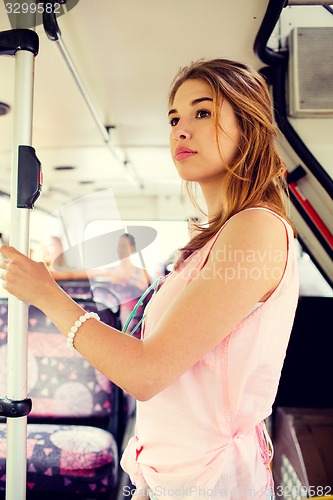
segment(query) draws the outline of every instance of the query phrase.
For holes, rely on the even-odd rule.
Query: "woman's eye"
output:
[[[209,110],[203,109],[202,110],[198,110],[196,114],[196,117],[201,119],[202,118],[206,118],[211,116],[211,112]]]
[[[171,118],[171,120],[169,122],[172,127],[176,126],[179,121],[179,118],[173,117],[175,118]]]

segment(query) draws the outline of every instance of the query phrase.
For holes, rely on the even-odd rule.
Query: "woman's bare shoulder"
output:
[[[263,209],[257,208],[256,209],[244,210],[234,215],[228,222],[225,227],[218,236],[215,247],[218,248],[220,244],[224,244],[227,240],[229,245],[234,243],[242,246],[247,245],[251,247],[260,246],[271,246],[285,248],[286,244],[286,227],[281,218],[271,211]]]

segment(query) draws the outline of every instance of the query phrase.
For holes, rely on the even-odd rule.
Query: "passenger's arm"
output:
[[[93,319],[84,323],[75,337],[75,347],[89,362],[118,385],[140,400],[147,400],[165,388],[223,340],[235,327],[258,301],[266,299],[279,283],[285,267],[287,248],[285,227],[280,220],[268,212],[254,210],[243,212],[231,219],[219,236],[204,267],[196,278],[187,285],[169,307],[165,304],[166,311],[154,332],[143,341],[130,337]],[[0,266],[6,269],[5,288],[11,293],[41,309],[65,335],[84,311],[57,286],[43,264],[34,262],[10,247],[4,247],[0,250],[9,262]]]

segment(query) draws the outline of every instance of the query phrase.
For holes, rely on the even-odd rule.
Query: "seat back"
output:
[[[69,295],[74,299],[78,298],[85,299],[92,299],[91,283],[88,279],[86,280],[58,280],[57,282],[60,287]]]
[[[27,439],[27,484],[28,498],[47,498],[91,498],[95,500],[110,497],[110,492],[114,493],[119,481],[118,459],[127,416],[124,409],[123,392],[106,377],[93,367],[76,351],[68,349],[65,337],[45,315],[37,308],[30,306],[28,317],[29,321],[28,336],[28,396],[32,398],[32,411],[28,416]],[[0,395],[6,395],[7,326],[8,310],[7,299],[2,299],[0,305]],[[88,312],[93,311],[98,313],[102,322],[119,329],[119,317],[103,305],[89,300],[77,299],[78,303]],[[6,426],[0,423],[0,496],[5,487],[6,447]]]
[[[118,441],[119,435],[121,413],[123,404],[122,397],[122,391],[106,377],[88,363],[78,352],[68,349],[66,339],[45,314],[33,306],[29,306],[28,319],[28,395],[32,400],[32,410],[27,420],[31,422],[54,422],[66,424],[73,423],[84,425],[92,425],[106,428],[112,432]],[[0,374],[0,395],[6,395],[7,327],[7,300],[3,299],[0,304],[0,363],[2,367]],[[77,299],[78,303],[87,311],[98,312],[102,322],[119,329],[119,320],[118,316],[101,304],[89,300]]]
[[[67,294],[75,300],[78,299],[91,300],[97,303],[99,307],[109,308],[117,317],[120,313],[120,303],[121,299],[110,282],[105,281],[83,280],[58,280],[57,283]]]
[[[143,294],[143,290],[139,288],[134,283],[113,283],[110,281],[90,279],[92,280],[59,280],[58,283],[61,288],[74,299],[79,299],[92,300],[98,303],[103,304],[115,314],[119,316],[121,326],[124,326],[127,319],[137,302]],[[135,337],[140,338],[141,334],[141,326],[140,322],[145,308],[153,293],[153,291],[145,297],[142,305],[137,308],[135,317],[133,317],[128,327],[128,331],[135,331]]]

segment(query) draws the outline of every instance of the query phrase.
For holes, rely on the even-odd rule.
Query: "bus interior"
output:
[[[195,60],[221,57],[247,63],[265,75],[270,87],[278,133],[277,146],[286,163],[290,213],[297,232],[295,247],[299,264],[300,292],[294,325],[272,414],[267,423],[275,451],[272,466],[277,498],[333,497],[333,393],[332,389],[333,225],[333,56],[333,5],[324,0],[135,0],[77,0],[0,2],[0,230],[2,243],[10,244],[17,233],[17,199],[13,200],[17,179],[13,162],[14,132],[20,121],[20,110],[14,106],[17,86],[29,87],[28,80],[18,81],[17,56],[22,47],[8,48],[11,33],[23,28],[36,32],[39,45],[34,60],[32,145],[39,161],[31,161],[37,171],[39,192],[30,207],[18,209],[28,213],[29,251],[34,260],[43,260],[43,247],[48,238],[57,237],[74,268],[80,260],[82,244],[89,248],[90,271],[116,265],[119,258],[116,242],[123,231],[135,235],[137,247],[132,262],[148,271],[150,282],[172,270],[174,254],[188,241],[191,220],[205,220],[187,200],[169,152],[169,124],[167,118],[167,93],[177,70]],[[34,409],[28,417],[28,447],[27,498],[130,499],[133,489],[128,478],[119,465],[121,453],[135,426],[135,401],[81,360],[69,361],[58,344],[59,332],[37,309],[29,307],[29,385]],[[107,324],[122,325],[119,292],[95,272],[85,278],[76,276],[65,279],[59,275],[59,284],[88,310],[101,310]],[[0,395],[6,395],[6,376],[8,293],[0,289]],[[6,480],[5,416],[0,416],[0,498],[5,498]],[[68,385],[54,371],[67,363],[64,377],[73,377]],[[53,344],[45,347],[43,336],[47,332]],[[56,454],[55,449],[61,449],[65,459]],[[50,7],[47,16],[40,13]],[[17,496],[5,500],[22,500]]]

